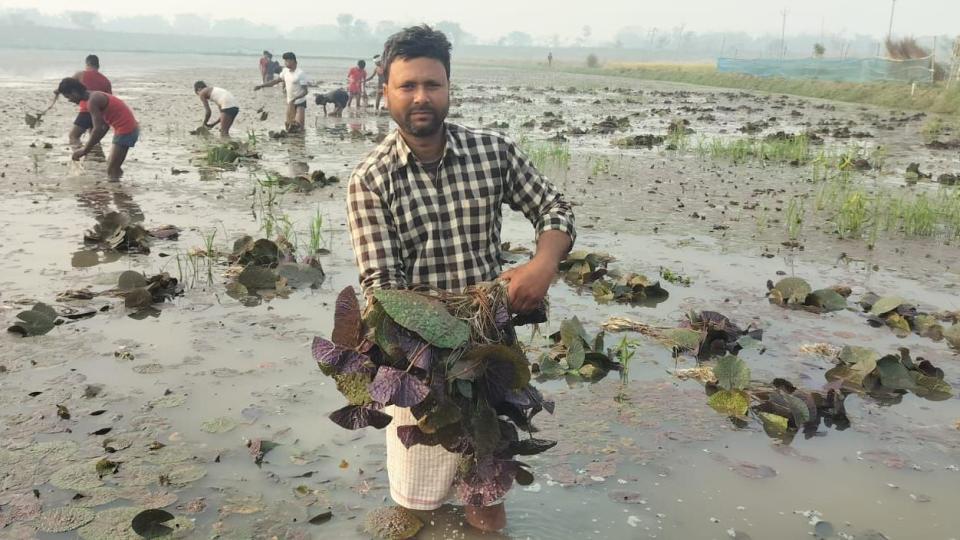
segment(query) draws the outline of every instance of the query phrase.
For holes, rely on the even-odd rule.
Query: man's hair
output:
[[[284,60],[291,60],[295,61],[297,60],[296,55],[292,52],[287,52],[283,53],[282,58]]]
[[[86,65],[94,68],[99,69],[100,68],[100,64],[98,56],[93,54],[89,54],[91,55],[86,56],[85,61]]]
[[[57,93],[65,95],[68,94],[81,94],[88,90],[82,82],[75,78],[68,77],[61,80],[57,89]]]
[[[365,68],[366,64],[365,60],[362,60],[362,59],[357,62],[358,67],[362,68],[361,69]]]
[[[263,50],[263,53],[261,53],[265,56],[272,56],[270,52],[267,50]]]
[[[449,81],[450,75],[450,52],[452,47],[446,36],[440,31],[432,29],[428,25],[424,24],[419,26],[408,27],[390,36],[385,43],[382,56],[383,64],[384,80],[388,82],[390,66],[395,59],[411,60],[417,58],[429,58],[441,62],[445,69]]]
[[[199,80],[194,83],[194,89],[195,93],[207,87],[207,85],[204,81],[200,80]]]

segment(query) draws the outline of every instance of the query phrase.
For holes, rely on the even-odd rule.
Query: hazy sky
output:
[[[671,28],[684,24],[688,31],[743,31],[753,34],[780,33],[781,11],[787,8],[787,33],[819,33],[822,27],[826,33],[842,32],[885,36],[890,12],[891,0],[665,0],[592,0],[573,2],[559,0],[403,1],[371,0],[333,3],[321,0],[282,0],[278,3],[229,0],[166,0],[151,3],[110,0],[1,0],[0,6],[31,8],[50,13],[72,10],[96,11],[107,16],[194,13],[215,18],[242,17],[288,30],[295,26],[317,24],[334,24],[338,13],[349,13],[374,25],[379,19],[401,22],[452,20],[460,23],[465,30],[483,39],[494,39],[516,29],[538,36],[579,35],[584,25],[590,25],[594,39],[608,40],[623,26]],[[921,36],[957,33],[960,19],[960,0],[898,0],[894,22],[894,33]]]

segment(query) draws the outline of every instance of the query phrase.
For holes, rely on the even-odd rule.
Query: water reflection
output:
[[[79,208],[89,212],[99,223],[83,236],[86,244],[97,244],[96,247],[88,247],[74,252],[71,257],[71,266],[75,268],[87,268],[120,260],[122,252],[105,246],[113,243],[104,237],[104,242],[92,242],[92,237],[107,234],[112,237],[106,229],[107,222],[117,235],[120,228],[119,223],[128,223],[135,224],[138,231],[144,230],[138,225],[146,219],[142,209],[130,193],[118,184],[107,185],[76,193],[76,198]]]

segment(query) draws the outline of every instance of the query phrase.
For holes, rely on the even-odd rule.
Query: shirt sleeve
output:
[[[544,231],[557,230],[567,233],[571,240],[571,247],[576,238],[575,220],[571,205],[562,194],[545,176],[540,173],[527,157],[510,138],[504,136],[506,159],[505,184],[505,199],[511,209],[521,212],[535,227],[537,240]]]
[[[399,236],[391,213],[381,194],[371,187],[370,178],[361,172],[355,171],[350,180],[348,188],[348,225],[359,271],[360,284],[366,295],[376,288],[406,288],[406,278],[402,263]]]

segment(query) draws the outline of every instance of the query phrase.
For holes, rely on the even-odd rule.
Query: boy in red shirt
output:
[[[121,100],[113,95],[98,91],[91,92],[76,78],[64,78],[60,83],[56,92],[73,103],[87,102],[87,106],[92,122],[92,131],[85,145],[73,153],[72,158],[75,162],[90,152],[92,148],[100,142],[111,127],[114,131],[107,172],[110,179],[117,180],[122,174],[121,167],[129,149],[135,145],[139,136],[139,125],[129,107]]]
[[[85,70],[77,72],[73,77],[79,81],[90,91],[97,91],[112,95],[112,85],[108,78],[99,72],[100,65],[98,56],[91,54],[85,58]],[[69,135],[69,141],[72,147],[79,147],[81,143],[81,137],[93,128],[92,120],[86,102],[82,100],[79,104],[79,111]]]
[[[349,96],[348,107],[355,98],[358,112],[361,106],[361,100],[363,93],[365,83],[368,79],[365,69],[366,64],[364,60],[359,60],[356,66],[350,69],[348,73],[348,90]]]

